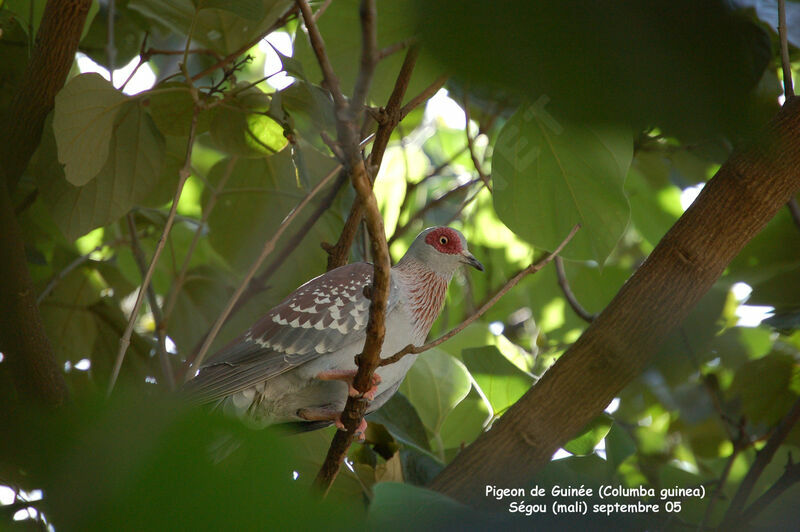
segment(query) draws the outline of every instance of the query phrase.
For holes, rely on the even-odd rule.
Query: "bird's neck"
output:
[[[407,302],[411,316],[414,322],[415,336],[419,342],[424,342],[434,322],[438,316],[443,306],[449,281],[451,276],[446,277],[428,267],[424,263],[409,257],[404,257],[393,269],[393,273],[397,276],[399,281],[407,287]]]

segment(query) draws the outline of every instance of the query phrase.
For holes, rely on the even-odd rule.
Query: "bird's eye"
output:
[[[439,239],[440,244],[443,245],[447,245],[448,241],[448,238],[445,236],[441,236]]]

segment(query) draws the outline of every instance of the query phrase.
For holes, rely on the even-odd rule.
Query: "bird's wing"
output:
[[[336,351],[346,345],[364,339],[371,301],[364,296],[364,286],[371,286],[373,267],[366,263],[355,263],[343,266],[313,279],[300,287],[238,338],[212,356],[185,388],[192,402],[203,403],[210,402],[240,391],[281,374],[320,356]],[[399,298],[398,288],[392,278],[386,315],[395,308]]]

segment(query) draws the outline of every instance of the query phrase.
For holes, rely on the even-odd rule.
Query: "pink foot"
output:
[[[365,419],[362,418],[361,422],[355,432],[355,436],[356,436],[359,442],[365,441],[365,433],[368,425]],[[341,419],[341,414],[335,419],[334,423],[339,430],[346,430],[346,429]]]
[[[341,413],[332,410],[313,408],[306,408],[297,410],[297,415],[301,418],[308,421],[329,420],[333,421],[336,427],[341,430],[346,430],[346,429],[341,419]],[[355,432],[358,441],[363,442],[365,439],[365,433],[368,425],[365,419],[362,418],[361,422]]]
[[[356,374],[356,370],[330,370],[319,373],[316,378],[320,380],[340,380],[346,382],[349,388],[348,393],[350,397],[358,397],[363,396],[360,392],[353,387],[353,380]],[[381,377],[377,373],[373,373],[370,383],[371,385],[370,389],[364,393],[363,397],[370,401],[374,400],[375,395],[377,392],[378,386],[382,381]]]

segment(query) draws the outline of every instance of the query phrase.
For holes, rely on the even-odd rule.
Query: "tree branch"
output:
[[[372,188],[372,178],[359,149],[356,119],[364,105],[361,100],[370,84],[377,52],[375,48],[375,0],[362,0],[360,12],[362,20],[362,62],[352,103],[356,108],[349,106],[340,91],[338,81],[328,60],[323,42],[309,7],[304,0],[296,0],[304,19],[313,48],[325,77],[325,84],[332,95],[336,106],[337,130],[338,139],[345,156],[345,167],[364,210],[366,223],[371,242],[374,261],[371,301],[363,351],[355,358],[358,368],[352,386],[361,393],[361,397],[349,397],[341,418],[347,431],[338,431],[334,437],[324,462],[314,482],[315,486],[323,493],[327,493],[338,472],[357,429],[365,414],[368,402],[362,395],[370,388],[372,375],[377,367],[385,332],[385,311],[389,293],[390,260],[383,222]]]
[[[527,276],[538,272],[554,259],[556,259],[558,255],[574,236],[581,227],[578,223],[570,232],[560,244],[550,253],[543,258],[520,271],[510,279],[487,301],[475,312],[450,331],[436,339],[421,346],[408,345],[400,351],[389,357],[380,360],[380,367],[395,363],[408,354],[418,354],[433,348],[448,340],[466,328],[488,311],[498,300]]]
[[[165,380],[169,390],[174,391],[175,387],[175,382],[173,370],[168,355],[166,348],[166,336],[164,322],[164,315],[158,303],[154,288],[152,284],[148,284],[146,292],[147,298],[152,312],[155,325],[155,333],[157,344],[157,352],[164,380]],[[143,278],[145,277],[147,270],[146,260],[136,231],[136,227],[133,213],[129,212],[126,216],[130,237],[130,243],[133,256]]]
[[[587,312],[577,300],[569,285],[564,266],[562,257],[556,257],[555,261],[558,283],[568,303],[575,313],[582,319],[588,322],[594,321],[595,315]]]
[[[465,116],[465,132],[469,153],[474,166],[480,178],[491,193],[492,189],[490,183],[489,176],[483,171],[481,162],[478,159],[474,144],[474,140],[470,134],[469,129],[470,120],[469,105],[469,99],[466,91],[463,100]]]
[[[407,53],[387,104],[380,114],[381,118],[368,161],[369,168],[379,168],[393,131],[402,119],[401,112],[402,100],[408,87],[418,54],[416,47],[412,47]],[[363,207],[358,196],[354,201],[336,245],[323,246],[329,255],[328,262],[328,271],[347,263],[351,247],[363,215]]]
[[[781,60],[785,99],[788,100],[794,97],[793,83],[791,65],[788,49],[788,45],[786,21],[786,11],[785,0],[778,0],[778,32],[779,36]]]
[[[22,232],[16,218],[10,194],[15,188],[39,143],[46,116],[53,109],[55,95],[63,86],[74,59],[84,24],[91,4],[91,0],[49,0],[46,4],[29,63],[0,129],[0,189],[0,258],[0,275],[4,281],[0,290],[0,349],[7,357],[14,376],[14,384],[22,397],[52,406],[62,405],[67,399],[68,392],[62,371],[56,361],[51,345],[44,332],[27,263]]]
[[[696,200],[659,243],[644,263],[623,286],[612,301],[568,350],[521,399],[486,432],[457,456],[432,483],[432,488],[464,502],[480,505],[492,505],[492,501],[483,496],[483,486],[502,480],[507,485],[518,485],[530,481],[535,472],[548,463],[555,450],[601,412],[628,382],[641,372],[668,333],[679,324],[722,274],[726,266],[748,241],[755,236],[800,187],[800,102],[795,99],[783,106],[759,138],[759,142],[737,150],[706,185]]]
[[[183,166],[179,171],[179,179],[169,212],[163,229],[152,258],[142,281],[127,327],[120,340],[119,348],[108,386],[107,395],[111,394],[116,383],[130,340],[137,317],[146,291],[151,281],[156,265],[165,245],[175,219],[177,208],[185,183],[191,173],[191,157],[194,145],[200,108],[195,104],[187,144],[186,152]]]
[[[771,461],[778,448],[784,441],[793,427],[800,419],[800,398],[798,398],[787,415],[781,419],[780,423],[763,448],[757,453],[756,458],[741,483],[729,506],[721,526],[730,529],[736,523],[741,521],[741,515],[752,491],[757,481],[766,467]]]
[[[743,527],[749,523],[762,511],[766,508],[784,492],[794,484],[800,481],[800,464],[792,463],[791,454],[789,460],[781,477],[766,491],[754,501],[747,508],[742,514],[737,524]]]

